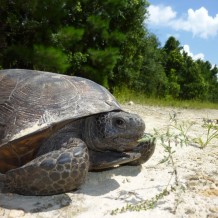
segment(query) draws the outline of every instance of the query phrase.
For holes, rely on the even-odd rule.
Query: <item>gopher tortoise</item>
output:
[[[148,160],[153,153],[155,148],[155,141],[137,142],[144,135],[145,125],[142,119],[137,115],[123,111],[113,96],[103,87],[87,79],[53,73],[32,70],[10,69],[10,70],[0,70],[0,173],[4,184],[5,190],[25,195],[50,195],[62,193],[77,189],[80,185],[84,183],[88,171],[101,170],[124,164],[134,165],[141,164]]]

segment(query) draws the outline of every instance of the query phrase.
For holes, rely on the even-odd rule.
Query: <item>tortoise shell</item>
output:
[[[68,123],[80,118],[95,114],[117,110],[121,110],[120,106],[110,92],[103,87],[90,80],[78,77],[32,70],[12,69],[10,70],[0,70],[0,172],[4,172],[8,170],[16,167],[32,159],[41,141]]]

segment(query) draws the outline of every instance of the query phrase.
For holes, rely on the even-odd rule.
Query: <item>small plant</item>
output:
[[[216,138],[218,139],[218,126],[217,126],[211,122],[212,123],[206,123],[202,126],[205,128],[206,128],[207,132],[205,137],[207,138],[204,141],[203,137],[194,138],[193,141],[197,143],[198,145],[199,143],[200,148],[204,148],[210,143],[211,143],[212,140]]]
[[[151,209],[155,206],[157,202],[165,196],[169,194],[169,192],[167,188],[166,187],[163,191],[156,195],[152,198],[150,200],[146,200],[134,205],[132,204],[128,204],[125,206],[121,208],[117,208],[117,209],[111,211],[111,215],[115,215],[119,213],[122,213],[128,211],[138,211]]]
[[[206,121],[202,127],[206,128],[204,135],[206,139],[204,141],[201,136],[193,138],[189,136],[190,129],[197,123],[193,122],[178,122],[177,113],[173,112],[170,116],[170,122],[165,130],[160,130],[154,129],[154,133],[153,136],[156,140],[160,142],[160,144],[164,149],[165,154],[162,160],[157,164],[162,164],[166,162],[167,163],[172,166],[173,173],[168,183],[164,189],[159,193],[152,198],[151,199],[142,201],[136,204],[128,204],[122,208],[118,208],[112,211],[111,210],[111,215],[114,215],[128,211],[135,211],[146,210],[154,208],[158,201],[163,198],[171,192],[177,189],[184,191],[184,187],[179,185],[179,183],[176,164],[174,160],[174,155],[176,151],[173,149],[173,145],[178,146],[178,145],[182,146],[197,143],[201,149],[205,148],[213,139],[218,138],[218,127],[212,122],[207,123]],[[138,141],[141,142],[150,140],[154,140],[146,135],[146,136]],[[179,196],[175,203],[175,211],[178,206],[179,202]],[[173,176],[175,180],[175,185],[170,185]]]
[[[190,144],[191,140],[192,141],[188,134],[192,127],[196,124],[195,122],[191,122],[187,121],[178,122],[177,118],[177,114],[174,112],[173,114],[169,114],[170,116],[170,120],[172,124],[171,124],[168,126],[172,128],[172,130],[177,131],[177,132],[178,133],[174,132],[173,136],[175,144],[176,145],[178,145],[179,142],[181,146]]]

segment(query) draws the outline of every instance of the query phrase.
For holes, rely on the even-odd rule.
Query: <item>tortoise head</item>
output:
[[[120,111],[118,112],[112,112],[104,113],[93,116],[87,117],[85,124],[85,128],[83,138],[87,144],[88,147],[94,150],[103,151],[108,150],[123,151],[127,151],[135,148],[138,144],[137,140],[144,134],[145,126],[144,122],[138,115]]]

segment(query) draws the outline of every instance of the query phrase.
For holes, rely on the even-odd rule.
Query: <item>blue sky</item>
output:
[[[216,64],[218,67],[218,0],[151,0],[147,0],[150,4],[148,10],[150,15],[148,19],[145,23],[148,29],[156,35],[163,46],[165,42],[170,36],[174,36],[178,40],[179,40],[185,51],[194,59],[203,59],[204,61],[208,60],[212,65]]]

